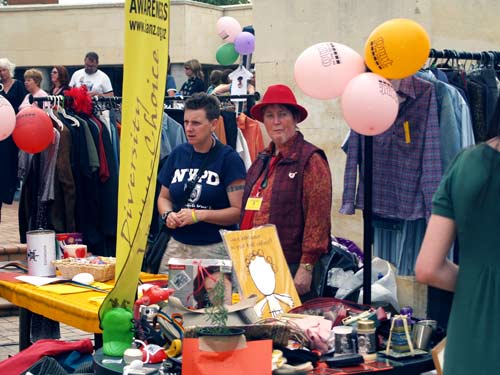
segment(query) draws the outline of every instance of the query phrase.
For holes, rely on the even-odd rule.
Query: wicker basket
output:
[[[65,259],[53,261],[53,263],[60,272],[62,277],[66,279],[72,279],[76,275],[80,273],[89,273],[93,275],[95,281],[105,281],[113,279],[115,274],[115,262],[108,263],[104,264],[90,264],[78,262],[73,259],[69,258]]]

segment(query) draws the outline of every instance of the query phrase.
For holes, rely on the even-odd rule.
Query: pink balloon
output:
[[[217,34],[226,42],[234,42],[236,36],[242,32],[242,28],[238,21],[233,18],[228,16],[224,16],[219,19],[216,24]]]
[[[0,141],[5,139],[11,135],[15,127],[16,121],[16,115],[14,110],[12,106],[9,101],[0,95]]]
[[[349,47],[339,43],[329,42],[324,42],[313,45],[302,52],[295,62],[294,72],[295,80],[300,89],[308,96],[318,99],[332,99],[340,96],[348,83],[351,79],[365,71],[365,66],[363,58],[355,51]]]
[[[381,76],[373,73],[364,73],[354,78],[349,82],[344,91],[341,98],[341,105],[344,118],[350,127],[358,133],[371,136],[380,134],[390,128],[396,119],[398,113],[399,105],[397,94],[390,82]]]
[[[254,52],[255,44],[255,39],[254,35],[249,32],[240,32],[236,37],[234,41],[234,46],[236,51],[242,55],[248,55]]]

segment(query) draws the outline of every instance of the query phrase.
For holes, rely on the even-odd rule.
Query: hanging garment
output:
[[[263,151],[264,147],[263,137],[259,123],[255,120],[249,117],[245,113],[240,113],[237,118],[237,126],[241,131],[247,143],[251,161],[253,162],[259,153]]]
[[[440,151],[438,114],[434,88],[432,84],[414,76],[402,79],[397,93],[405,100],[400,105],[396,121],[386,132],[373,137],[373,212],[383,217],[413,220],[430,217],[432,197],[440,181],[442,173]],[[362,208],[364,191],[362,171],[356,193],[357,166],[363,163],[361,156],[365,141],[358,133],[351,131],[349,137],[344,182],[343,200],[340,212],[344,214],[354,214],[355,208]]]

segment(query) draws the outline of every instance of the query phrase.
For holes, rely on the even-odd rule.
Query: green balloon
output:
[[[224,66],[233,64],[238,58],[239,57],[239,53],[235,50],[234,45],[234,43],[228,43],[221,45],[218,49],[216,53],[216,59],[219,64]]]

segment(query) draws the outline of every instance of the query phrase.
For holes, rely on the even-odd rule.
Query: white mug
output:
[[[66,245],[63,247],[64,253],[64,258],[85,258],[87,255],[87,245],[81,244],[72,244],[70,245]]]

